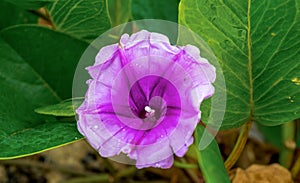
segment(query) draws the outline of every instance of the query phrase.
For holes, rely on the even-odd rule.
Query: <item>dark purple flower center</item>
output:
[[[155,108],[150,106],[145,106],[144,109],[143,109],[138,113],[138,117],[142,119],[154,117],[157,119],[159,118],[159,112],[156,112]]]
[[[177,110],[180,111],[176,114],[179,116],[180,112],[181,104],[180,99],[178,92],[174,86],[171,82],[159,76],[150,75],[142,78],[135,82],[131,88],[130,93],[129,100],[129,104],[132,112],[136,116],[145,122],[150,122],[154,127],[158,123],[163,120],[168,111]]]

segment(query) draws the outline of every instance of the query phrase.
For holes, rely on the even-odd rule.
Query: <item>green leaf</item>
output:
[[[37,17],[31,13],[30,13],[22,8],[16,6],[8,2],[4,1],[0,1],[0,17],[4,17],[0,19],[0,30],[6,27],[18,24],[24,24],[33,23],[37,23]]]
[[[13,4],[23,8],[26,9],[31,9],[31,10],[40,8],[41,7],[46,5],[47,3],[55,1],[56,0],[3,0],[9,2]]]
[[[6,133],[1,135],[0,145],[1,149],[0,155],[0,159],[6,159],[17,158],[34,154],[38,153],[65,145],[79,140],[83,138],[81,134],[77,131],[76,127],[76,123],[64,122],[44,122],[46,123],[41,123],[36,126],[28,127],[22,130],[18,131],[8,134]]]
[[[271,1],[267,0],[247,0],[249,1],[241,0],[217,1],[211,0],[182,0],[179,7],[179,23],[184,25],[194,31],[205,40],[214,52],[223,70],[226,82],[227,106],[224,120],[222,126],[223,129],[232,128],[239,126],[245,123],[250,119],[264,125],[271,126],[277,125],[300,117],[300,46],[299,42],[300,38],[300,2],[292,0],[283,1],[279,0],[275,0]],[[220,90],[219,86],[216,86],[216,90]]]
[[[156,1],[158,0],[132,0],[132,5],[131,7],[132,11],[132,15],[135,20],[144,19],[160,19],[167,20],[175,22],[177,22],[178,18],[178,8],[179,0],[162,0]]]
[[[109,15],[112,27],[117,26],[121,24],[125,23],[131,19],[132,19],[131,10],[131,0],[111,0],[107,1],[108,5]]]
[[[53,3],[52,10],[52,17],[54,22],[60,22],[60,26],[56,31],[35,25],[19,25],[7,28],[0,31],[0,37],[5,40],[4,46],[0,50],[1,53],[0,76],[2,76],[0,93],[1,97],[5,98],[0,105],[0,111],[2,111],[5,117],[0,117],[0,158],[5,159],[23,156],[35,153],[51,148],[75,141],[82,137],[77,130],[76,123],[57,121],[54,116],[37,114],[33,111],[40,107],[57,103],[62,99],[72,98],[72,86],[73,78],[77,64],[82,54],[89,44],[85,40],[95,38],[100,34],[99,30],[103,31],[107,29],[109,24],[105,24],[106,10],[103,1],[99,1],[95,4],[90,1],[79,1],[75,2],[63,1]],[[31,78],[27,85],[21,82],[27,78]],[[21,74],[26,67],[30,69],[26,74]],[[100,4],[102,9],[99,13],[93,14],[99,8]],[[2,57],[2,52],[8,55]],[[94,60],[87,60],[88,64]],[[3,59],[3,63],[10,62],[9,64],[2,64]],[[22,64],[18,63],[18,58]]]
[[[46,106],[35,109],[35,112],[46,115],[61,116],[68,117],[75,116],[75,109],[79,107],[83,101],[83,97],[82,99],[72,99],[63,101],[57,104],[51,105]]]
[[[201,170],[206,182],[209,183],[215,183],[220,182],[225,183],[230,182],[226,169],[217,143],[214,139],[204,150],[200,150],[200,138],[204,132],[205,128],[203,126],[199,125],[198,125],[195,132],[196,146],[197,144],[199,150],[198,153],[198,159]]]
[[[57,32],[47,28],[33,25],[19,25],[2,30],[0,34],[7,43],[22,57],[32,66],[41,77],[45,79],[59,97],[63,99],[67,99],[72,97],[72,85],[74,73],[78,62],[83,52],[87,48],[88,44],[84,42],[69,36],[63,33]]]
[[[0,121],[0,158],[3,159],[23,156],[38,152],[72,142],[82,137],[77,130],[76,123],[61,122],[57,122],[54,117],[41,115],[34,112],[36,108],[57,103],[62,98],[71,98],[73,77],[78,60],[88,44],[64,34],[47,28],[31,25],[20,25],[4,29],[0,33],[0,35],[6,42],[1,41],[0,76],[0,94],[3,99],[0,105],[1,116]]]
[[[53,22],[55,29],[59,31],[87,41],[91,41],[98,37],[104,32],[110,28],[110,22],[108,17],[108,13],[106,7],[106,0],[77,0],[79,1],[71,0],[55,0],[55,2],[48,5],[47,8],[49,10],[49,14]]]
[[[52,117],[39,115],[33,110],[41,106],[57,103],[59,99],[47,82],[39,75],[37,73],[17,52],[1,39],[0,40],[0,87],[0,94],[1,98],[0,109],[0,159],[5,159],[23,156],[34,153],[82,138],[76,129],[76,123],[56,123]]]

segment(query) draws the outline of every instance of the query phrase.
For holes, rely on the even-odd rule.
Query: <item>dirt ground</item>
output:
[[[174,166],[170,169],[165,170],[152,168],[147,168],[138,170],[133,166],[121,164],[105,158],[101,158],[84,140],[58,148],[28,157],[10,160],[0,161],[0,183],[75,183],[110,182],[139,183],[143,182],[148,183],[188,183],[190,182],[199,183],[204,181],[199,170],[200,169],[184,169]],[[235,183],[261,182],[262,183],[288,183],[292,182],[291,175],[289,171],[275,163],[278,163],[278,150],[268,144],[257,141],[253,139],[249,139],[245,147],[243,152],[235,166],[229,173],[231,180]],[[234,131],[221,133],[217,137],[222,155],[226,158],[229,154],[235,142],[237,136]],[[177,161],[197,164],[197,162],[193,157],[185,156],[185,158],[177,159]]]

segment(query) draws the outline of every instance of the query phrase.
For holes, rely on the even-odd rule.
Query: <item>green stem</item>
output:
[[[245,124],[244,124],[242,128],[237,141],[231,153],[225,162],[225,166],[227,170],[230,170],[234,165],[240,156],[242,152],[247,141],[249,132],[251,127],[252,121],[250,120]]]
[[[296,144],[294,139],[295,137],[295,124],[294,120],[283,124],[281,129],[282,137],[282,141],[284,145],[284,148],[281,150],[279,160],[280,164],[289,169],[293,161],[295,148],[296,148]]]
[[[101,174],[99,175],[84,177],[73,178],[66,181],[61,182],[64,183],[94,183],[92,182],[99,183],[104,183],[113,182],[112,176],[111,178],[109,175],[105,174]]]
[[[175,160],[174,162],[174,166],[179,167],[177,168],[191,169],[195,169],[199,168],[198,165],[194,164],[185,163],[179,162]]]
[[[291,173],[293,178],[296,178],[300,170],[300,156],[299,154],[292,168],[291,169]]]

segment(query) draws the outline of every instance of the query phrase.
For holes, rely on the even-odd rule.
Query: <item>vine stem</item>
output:
[[[300,170],[300,155],[298,155],[297,159],[296,159],[294,164],[292,168],[291,169],[291,173],[293,178],[296,178]]]
[[[291,173],[293,178],[296,178],[300,171],[300,151],[299,149],[297,150],[298,154],[297,152],[298,156],[295,159],[293,165],[291,169]],[[298,127],[300,120],[300,119],[296,119],[295,122],[295,127],[296,131],[295,132],[294,131],[295,135],[294,139],[296,140],[297,139],[299,134],[300,134],[299,131],[299,125]]]
[[[64,181],[61,182],[64,183],[83,183],[87,182],[92,183],[92,182],[103,183],[108,183],[113,182],[113,178],[106,174],[100,174],[98,175],[91,176],[85,177],[78,177],[74,178]]]
[[[281,151],[279,157],[279,163],[288,169],[292,164],[294,157],[294,153],[296,148],[295,135],[295,123],[294,121],[290,121],[283,124],[281,128],[282,140],[282,144],[283,142],[284,146]]]
[[[236,143],[232,151],[229,156],[225,162],[225,166],[227,170],[230,170],[234,165],[240,156],[244,148],[247,141],[249,132],[252,124],[252,121],[250,120],[245,124],[244,124],[242,128]]]
[[[191,169],[197,169],[198,167],[198,165],[194,164],[185,163],[174,160],[174,166],[179,167],[177,168]]]

